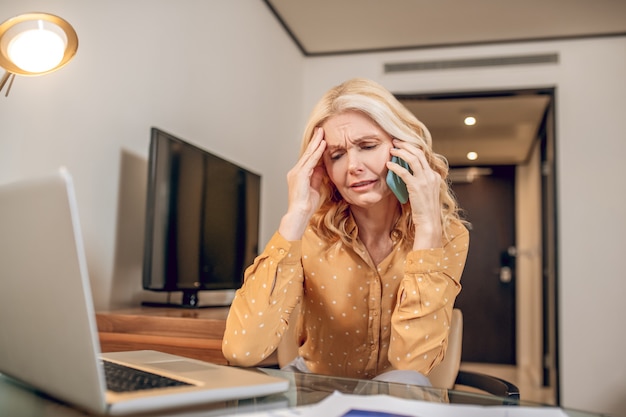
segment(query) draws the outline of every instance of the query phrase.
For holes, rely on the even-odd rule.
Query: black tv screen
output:
[[[152,128],[149,154],[143,276],[143,286],[145,290],[168,292],[182,292],[181,307],[201,307],[202,291],[235,290],[241,286],[244,269],[252,263],[258,252],[260,201],[260,176],[188,142],[156,128]]]

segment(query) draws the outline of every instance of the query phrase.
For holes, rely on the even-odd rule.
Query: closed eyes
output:
[[[361,142],[356,144],[360,150],[364,151],[373,150],[377,148],[381,144],[378,142]],[[337,148],[330,151],[329,154],[331,161],[335,161],[341,158],[346,152],[346,148]]]

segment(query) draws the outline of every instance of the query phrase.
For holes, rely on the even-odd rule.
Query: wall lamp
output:
[[[0,93],[7,84],[6,97],[9,94],[15,75],[34,76],[43,75],[54,71],[62,67],[72,59],[78,48],[78,37],[72,26],[65,20],[57,16],[45,13],[25,13],[7,20],[0,24],[0,67],[5,68],[5,73],[0,80]]]

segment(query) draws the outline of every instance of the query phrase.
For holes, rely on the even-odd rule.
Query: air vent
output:
[[[467,68],[488,67],[518,65],[551,64],[558,64],[558,54],[554,53],[552,54],[531,55],[500,57],[477,58],[448,60],[407,62],[399,63],[389,63],[384,65],[384,69],[385,73],[416,71],[426,71]]]

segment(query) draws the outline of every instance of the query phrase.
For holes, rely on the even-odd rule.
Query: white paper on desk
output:
[[[252,416],[263,417],[368,417],[515,417],[564,417],[568,416],[561,409],[554,407],[500,406],[489,406],[435,403],[424,401],[403,399],[386,395],[355,395],[335,393],[315,405],[300,407],[294,409],[270,411],[266,413],[256,413]]]

